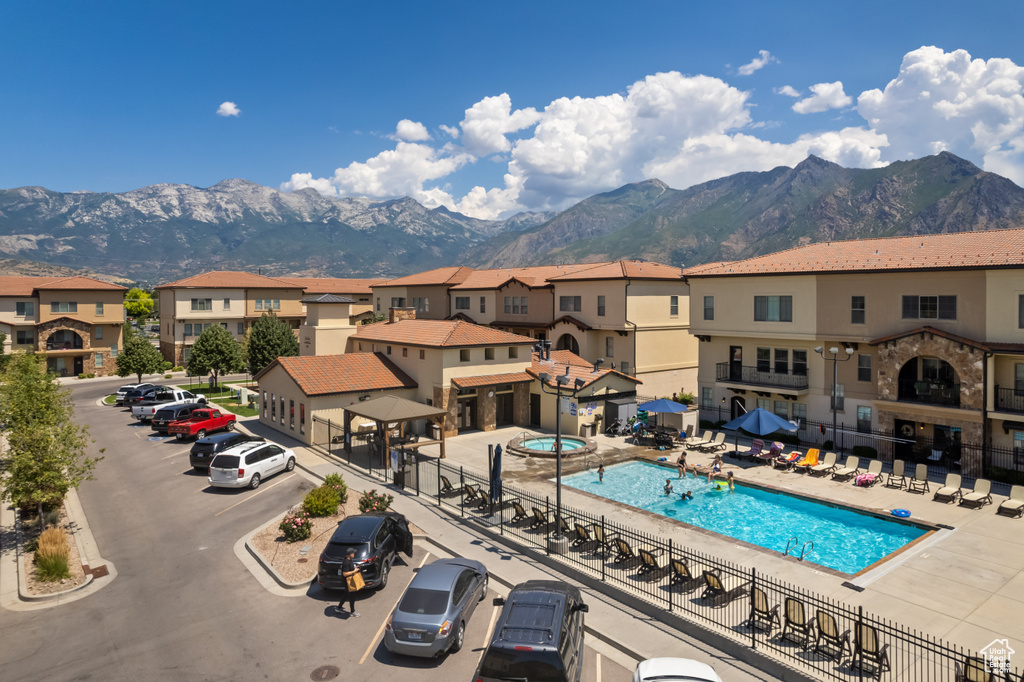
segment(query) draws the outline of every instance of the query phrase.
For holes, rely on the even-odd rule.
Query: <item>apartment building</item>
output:
[[[372,286],[375,315],[387,315],[390,308],[412,307],[415,311],[418,319],[447,319],[449,314],[448,288],[461,282],[474,271],[471,267],[456,266],[439,268],[378,283]]]
[[[914,442],[927,442],[937,458],[959,442],[1014,450],[1024,458],[1024,230],[988,231],[814,244],[742,261],[709,264],[685,270],[691,291],[691,332],[700,340],[698,380],[702,410],[725,407],[724,418],[760,406],[787,418],[831,423],[833,403],[840,428],[854,433],[878,430],[897,436],[894,454],[910,460],[921,454]],[[963,458],[964,473],[977,474],[982,463]]]
[[[0,333],[5,333],[4,352],[21,351],[35,352],[46,357],[47,369],[61,376],[93,373],[102,376],[115,373],[115,360],[122,343],[122,326],[126,320],[123,304],[125,287],[87,277],[76,276],[63,278],[39,277],[0,277]]]

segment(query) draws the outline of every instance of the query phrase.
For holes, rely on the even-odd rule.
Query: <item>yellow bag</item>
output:
[[[365,583],[360,572],[358,572],[346,577],[348,592],[355,592],[359,591],[365,587]]]

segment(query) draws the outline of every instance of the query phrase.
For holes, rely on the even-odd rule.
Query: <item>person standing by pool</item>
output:
[[[735,491],[734,475],[732,471],[727,472],[727,480],[729,491],[730,493]]]
[[[722,458],[720,454],[716,454],[713,461],[712,465],[708,473],[707,482],[710,483],[713,476],[720,473],[722,469],[723,462]]]
[[[666,479],[666,483],[664,487],[665,495],[670,496],[673,491],[673,487],[671,483],[671,479]]]
[[[605,471],[605,469],[603,463],[599,466],[599,467],[597,471],[599,478],[599,483],[603,483],[603,479]]]
[[[678,478],[682,478],[686,475],[687,469],[686,452],[684,449],[680,454],[677,460]]]

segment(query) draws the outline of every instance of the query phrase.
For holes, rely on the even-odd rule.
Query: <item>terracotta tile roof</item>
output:
[[[643,279],[676,280],[682,279],[682,269],[658,263],[635,260],[621,260],[616,262],[595,264],[588,268],[550,278],[555,282],[562,281],[575,281],[613,279]]]
[[[303,287],[285,279],[274,278],[252,273],[240,271],[211,271],[157,286],[155,289],[187,288],[250,288],[296,289]]]
[[[506,345],[532,345],[536,341],[531,338],[459,320],[427,320],[413,319],[394,322],[382,322],[363,326],[351,337],[356,340],[431,347],[460,347]]]
[[[530,288],[547,287],[552,286],[551,279],[573,273],[577,273],[606,264],[582,263],[584,264],[571,264],[478,270],[474,271],[460,284],[450,287],[454,290],[475,290],[498,289],[509,283],[518,282]]]
[[[546,383],[552,388],[556,387],[555,376],[566,374],[566,368],[568,367],[569,385],[572,389],[577,378],[584,380],[583,388],[611,374],[619,376],[638,384],[643,381],[612,369],[600,368],[595,372],[593,364],[574,354],[569,351],[551,351],[551,361],[540,360],[537,353],[533,353],[531,367],[526,370],[531,376],[539,378],[540,373],[546,373],[551,375],[551,380]]]
[[[303,278],[283,277],[278,279],[303,287],[306,294],[336,294],[340,295],[355,294],[368,295],[372,293],[371,287],[385,283],[385,279],[359,279],[337,278]]]
[[[1002,229],[943,234],[856,240],[817,243],[739,261],[706,264],[685,269],[685,277],[700,277],[773,274],[800,274],[832,272],[926,270],[942,269],[1018,267],[1024,266],[1024,229]]]
[[[78,276],[59,278],[47,277],[0,276],[0,296],[8,296],[29,297],[34,296],[36,290],[94,290],[127,291],[126,287],[83,276]]]
[[[413,286],[436,285],[455,285],[461,283],[473,272],[472,268],[461,266],[439,268],[382,282],[376,286]]]
[[[535,378],[525,371],[521,372],[509,373],[456,378],[451,382],[461,388],[466,388],[495,385],[504,384],[531,382]]]
[[[48,277],[1,276],[0,277],[0,296],[19,297],[31,297],[38,285],[53,281],[54,278]]]
[[[349,353],[340,355],[280,357],[254,377],[258,380],[274,367],[280,365],[296,383],[306,396],[313,396],[392,389],[417,388],[417,383],[381,353]]]

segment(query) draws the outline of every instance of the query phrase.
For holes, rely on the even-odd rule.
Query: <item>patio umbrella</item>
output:
[[[501,495],[501,482],[502,448],[499,443],[495,448],[491,474],[491,488],[490,492],[492,501],[497,502]]]
[[[726,430],[733,430],[737,432],[734,442],[734,449],[738,450],[738,431],[742,430],[748,433],[761,436],[767,435],[779,430],[796,431],[798,427],[792,423],[763,408],[756,408],[721,426]]]
[[[651,401],[638,405],[636,409],[646,411],[650,413],[679,413],[688,411],[688,406],[665,398]]]

